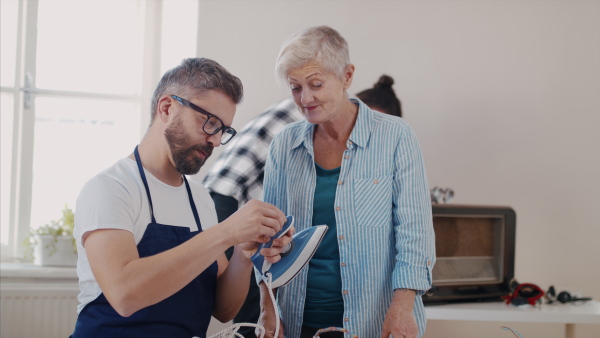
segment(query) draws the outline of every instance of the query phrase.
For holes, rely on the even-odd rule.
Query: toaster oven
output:
[[[514,277],[516,214],[511,207],[440,204],[432,204],[433,223],[436,239],[436,261],[432,273],[432,287],[423,297],[424,304],[458,302],[501,301],[501,297],[511,293],[511,282]]]

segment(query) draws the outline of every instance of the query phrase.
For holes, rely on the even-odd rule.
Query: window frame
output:
[[[142,76],[139,80],[139,95],[118,95],[58,90],[50,90],[35,88],[34,76],[36,69],[36,60],[38,5],[40,0],[19,0],[18,4],[17,37],[14,86],[10,87],[0,87],[0,92],[12,95],[13,105],[13,126],[11,164],[10,202],[8,207],[9,219],[7,244],[1,244],[2,263],[20,261],[24,253],[24,243],[30,232],[30,218],[32,201],[34,129],[35,123],[35,97],[74,97],[97,98],[127,101],[137,103],[141,110],[140,135],[144,133],[150,121],[150,114],[143,114],[149,111],[152,92],[161,75],[160,62],[162,16],[163,0],[139,0],[141,18],[142,46]]]

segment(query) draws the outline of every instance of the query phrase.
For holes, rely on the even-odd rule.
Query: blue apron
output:
[[[85,306],[79,314],[72,338],[107,337],[139,338],[160,337],[183,337],[190,338],[194,336],[205,337],[210,321],[215,302],[216,282],[218,267],[215,262],[180,291],[158,303],[139,310],[129,317],[122,317],[111,306],[103,294]],[[198,228],[198,232],[191,232],[188,227],[172,226],[157,223],[154,216],[150,192],[137,148],[134,152],[139,171],[146,190],[150,206],[152,221],[148,226],[140,242],[137,246],[140,258],[150,256],[173,248],[183,243],[202,231],[200,220],[187,179],[183,176],[192,210]]]

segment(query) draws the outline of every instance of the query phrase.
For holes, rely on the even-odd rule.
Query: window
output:
[[[2,260],[22,256],[21,246],[29,231],[60,217],[65,203],[73,208],[80,189],[89,178],[131,152],[140,139],[149,122],[150,97],[157,81],[165,70],[175,65],[182,59],[196,55],[197,1],[191,0],[174,2],[133,0],[108,1],[102,0],[2,0],[1,73],[1,142],[1,230]]]

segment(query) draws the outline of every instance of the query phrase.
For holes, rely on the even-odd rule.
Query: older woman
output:
[[[281,325],[286,337],[312,337],[319,328],[338,327],[362,338],[383,337],[417,337],[423,335],[426,321],[421,296],[431,285],[431,272],[435,259],[434,236],[429,192],[421,152],[416,138],[409,126],[401,118],[373,111],[358,99],[349,99],[347,91],[352,82],[355,68],[350,62],[347,41],[335,30],[325,25],[306,29],[292,36],[281,49],[276,66],[277,75],[289,88],[292,98],[306,119],[287,126],[272,142],[265,170],[264,200],[275,205],[287,214],[295,216],[295,227],[299,231],[315,225],[326,224],[330,227],[323,241],[306,269],[287,285],[276,290],[282,319]],[[272,336],[275,330],[275,312],[269,298],[267,286],[261,283],[261,322]],[[336,337],[328,332],[320,337]]]

